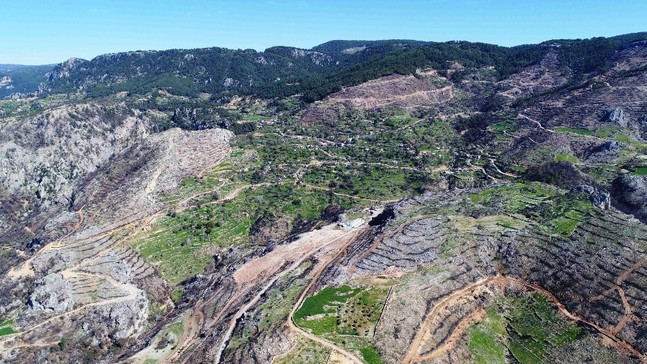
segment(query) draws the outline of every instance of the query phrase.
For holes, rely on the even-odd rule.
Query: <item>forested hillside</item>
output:
[[[497,78],[503,79],[527,66],[537,63],[551,47],[556,47],[564,64],[575,71],[574,77],[606,70],[614,53],[629,43],[647,39],[647,34],[640,33],[618,37],[581,40],[565,40],[549,41],[536,45],[525,45],[510,48],[464,41],[440,43],[403,40],[381,41],[332,41],[307,50],[288,47],[272,47],[263,52],[217,48],[186,50],[144,51],[104,55],[89,61],[74,59],[56,66],[51,73],[44,89],[51,94],[82,91],[93,97],[124,91],[142,93],[154,88],[163,88],[176,95],[195,97],[199,92],[209,93],[217,97],[235,94],[271,98],[301,94],[306,102],[318,100],[347,86],[351,86],[393,73],[410,74],[419,68],[432,68],[442,72],[451,69],[453,64],[459,64],[468,70],[480,67],[493,67]],[[461,77],[462,72],[456,72],[453,77]]]
[[[0,65],[0,99],[7,97],[13,94],[24,95],[28,95],[36,92],[39,90],[39,86],[47,81],[47,73],[54,67],[51,65],[35,66],[13,65]]]

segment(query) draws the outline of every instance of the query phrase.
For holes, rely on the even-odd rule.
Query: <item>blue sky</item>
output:
[[[29,0],[0,0],[0,63],[42,64],[59,62],[71,57],[91,58],[100,54],[133,50],[206,47],[249,48],[261,50],[274,45],[287,45],[308,48],[332,39],[412,39],[430,41],[465,40],[486,42],[509,46],[560,38],[585,38],[646,31],[647,1],[553,0],[428,0],[374,1],[330,0],[325,1],[303,0],[186,0],[182,1],[116,0]]]

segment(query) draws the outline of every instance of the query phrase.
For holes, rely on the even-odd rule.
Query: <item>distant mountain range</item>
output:
[[[17,94],[30,94],[38,91],[39,85],[45,83],[47,80],[46,74],[53,69],[54,65],[41,65],[37,66],[21,65],[8,64],[6,65],[0,65],[0,99]]]
[[[140,51],[101,55],[91,60],[73,58],[54,66],[0,65],[0,78],[5,80],[0,91],[0,99],[12,94],[85,92],[90,96],[102,96],[124,91],[133,93],[144,92],[153,88],[162,88],[176,95],[194,96],[200,93],[209,93],[217,96],[232,94],[277,97],[301,94],[305,101],[315,101],[342,88],[394,73],[408,74],[419,68],[429,67],[441,71],[448,70],[455,61],[468,68],[492,66],[501,79],[539,61],[551,47],[556,47],[562,59],[575,70],[574,77],[579,77],[583,74],[602,71],[610,66],[609,62],[614,53],[629,43],[647,40],[647,33],[635,33],[615,37],[580,40],[553,40],[534,45],[508,47],[460,41],[438,43],[407,40],[385,40],[381,41],[337,40],[324,43],[308,50],[291,47],[271,47],[262,52],[219,48],[192,49],[188,50]]]

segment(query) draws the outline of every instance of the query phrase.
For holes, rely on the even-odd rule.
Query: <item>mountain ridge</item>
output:
[[[500,70],[504,76],[509,72],[538,61],[544,47],[553,43],[571,47],[604,40],[615,44],[611,48],[616,49],[625,44],[646,39],[647,33],[633,33],[613,37],[569,40],[553,40],[531,45],[504,47],[482,43],[472,43],[464,41],[432,42],[405,40],[391,40],[369,41],[346,40],[330,41],[308,49],[285,46],[270,47],[261,52],[253,50],[238,50],[215,47],[192,49],[178,49],[122,52],[100,55],[90,60],[74,58],[55,66],[48,74],[48,80],[36,89],[32,84],[30,92],[50,93],[55,92],[75,92],[93,87],[97,96],[148,85],[156,85],[173,89],[180,94],[190,94],[194,96],[199,91],[220,93],[232,89],[237,93],[250,94],[263,97],[282,96],[299,93],[312,88],[321,83],[334,83],[306,97],[307,101],[318,99],[345,86],[352,86],[359,81],[353,81],[347,85],[343,81],[327,79],[326,73],[343,71],[354,66],[369,68],[376,66],[368,64],[373,60],[404,52],[408,49],[427,48],[433,52],[455,52],[466,47],[476,51],[482,49],[486,51],[512,52],[511,57],[518,58],[522,52],[531,53],[529,58],[520,65],[511,65],[511,70]],[[133,55],[144,57],[156,57],[157,61],[169,65],[147,70],[142,74],[110,66],[111,62],[121,59],[131,63],[131,69],[144,66],[151,61],[137,62]],[[385,69],[378,72],[381,77],[390,72],[411,72],[413,67],[431,63],[436,68],[444,66],[433,60],[433,54],[422,55],[421,63],[414,65],[399,66],[393,62],[377,66]],[[183,61],[179,54],[196,57],[191,52],[198,54],[198,58],[205,58],[198,66],[203,70],[195,73],[187,69],[182,70]],[[578,51],[580,59],[570,61],[580,64],[592,54],[584,49]],[[606,60],[590,60],[596,65],[585,66],[583,72],[595,71],[591,67],[602,67]],[[493,54],[496,59],[485,62],[498,68],[502,55]],[[70,74],[75,68],[68,62],[73,59],[78,64],[86,64]],[[286,73],[273,68],[283,69],[288,64],[292,64],[293,71]],[[306,81],[305,87],[289,87],[293,83]],[[357,48],[352,53],[344,53],[351,45]],[[236,57],[235,67],[231,68],[232,57]],[[165,73],[175,73],[175,77],[164,76]],[[307,52],[310,62],[303,59]],[[600,50],[601,44],[592,45]],[[129,80],[133,82],[118,86]],[[371,78],[377,75],[372,70]],[[478,57],[489,57],[486,53]],[[104,79],[110,73],[112,78]],[[469,56],[465,54],[457,57]]]

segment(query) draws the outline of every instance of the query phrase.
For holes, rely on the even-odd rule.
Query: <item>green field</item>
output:
[[[522,214],[538,223],[535,228],[549,234],[558,234],[564,237],[569,237],[580,224],[588,219],[589,215],[594,213],[593,206],[587,197],[578,194],[574,195],[561,195],[557,188],[535,182],[530,183],[517,183],[509,185],[499,186],[483,190],[477,193],[469,195],[469,201],[477,205],[476,207],[464,206],[468,209],[475,208],[482,206],[499,212],[503,211],[508,214]],[[510,225],[511,221],[499,221],[502,226]]]
[[[363,358],[367,363],[372,364],[382,364],[383,362],[379,354],[375,348],[375,347],[371,346],[367,346],[360,349]]]
[[[333,333],[337,332],[337,317],[338,309],[344,305],[349,299],[359,293],[362,289],[354,289],[349,286],[345,285],[338,288],[331,287],[327,287],[315,295],[307,298],[293,316],[295,323],[301,327],[311,330],[316,336],[325,333]],[[312,320],[311,316],[318,316]]]
[[[560,162],[564,161],[572,163],[578,163],[579,161],[576,157],[568,154],[558,154],[557,156],[556,154],[555,160],[556,162]]]
[[[591,135],[589,136],[595,135],[595,131],[587,129],[574,128],[566,127],[558,127],[554,129],[556,130],[555,131],[563,133],[574,133],[584,135]]]
[[[281,218],[287,219],[289,225],[286,234],[296,225],[315,220],[328,203],[348,204],[346,198],[327,194],[326,191],[312,190],[305,187],[297,187],[288,184],[243,189],[233,200],[221,201],[208,199],[204,202],[198,202],[193,208],[177,213],[170,211],[154,225],[151,230],[131,241],[131,246],[142,255],[149,264],[156,265],[164,278],[172,284],[176,284],[194,275],[202,272],[207,264],[213,260],[215,255],[233,246],[245,246],[250,243],[250,228],[260,219],[264,219],[271,223]],[[189,186],[195,183],[188,180],[184,183]]]
[[[496,123],[489,126],[489,129],[493,131],[495,134],[500,135],[505,133],[514,131],[517,129],[516,120],[507,120],[500,122]]]
[[[362,356],[368,364],[380,364],[382,361],[372,342],[372,331],[377,323],[384,305],[388,289],[384,287],[360,288],[353,288],[348,285],[338,287],[327,287],[316,294],[307,298],[293,316],[295,323],[301,327],[336,343],[348,350],[356,352]]]
[[[3,327],[1,328],[0,329],[0,336],[1,336],[12,334],[17,332],[10,327]]]
[[[647,175],[647,166],[643,167],[636,167],[633,171],[634,174],[639,175]]]
[[[507,348],[500,342],[500,338],[505,337],[506,333],[506,321],[494,307],[487,310],[486,317],[479,323],[470,327],[468,331],[469,342],[468,347],[475,363],[481,364],[500,363],[505,363]]]
[[[550,186],[535,182],[528,183],[516,183],[508,185],[495,187],[483,190],[477,193],[469,195],[469,199],[473,203],[485,206],[500,206],[504,207],[506,212],[511,213],[518,213],[530,206],[531,207],[536,205],[551,197],[555,196],[557,192],[555,188]]]
[[[586,197],[578,195],[566,195],[553,198],[550,203],[544,204],[533,209],[529,216],[541,224],[536,228],[550,234],[556,233],[564,237],[569,237],[580,224],[588,219],[589,215],[595,212],[591,203]]]

